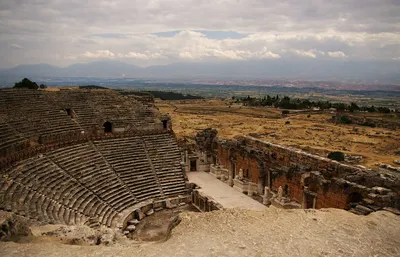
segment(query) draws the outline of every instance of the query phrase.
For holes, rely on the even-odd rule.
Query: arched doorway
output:
[[[71,117],[71,119],[74,119],[75,118],[75,114],[72,108],[68,108],[64,109],[67,114],[67,115]]]
[[[162,120],[163,125],[163,129],[167,129],[168,128],[167,123],[168,125],[168,121],[166,120]]]
[[[107,123],[106,121],[103,125],[105,134],[106,133],[111,133],[112,131],[112,123],[107,121]]]
[[[361,202],[363,198],[361,194],[356,192],[354,192],[350,194],[347,197],[347,202],[346,200],[347,208],[349,208],[350,209],[354,207],[360,202]]]
[[[66,111],[68,116],[72,116],[72,110],[70,108],[66,108],[65,111]]]

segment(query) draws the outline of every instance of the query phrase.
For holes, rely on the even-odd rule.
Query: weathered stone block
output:
[[[150,209],[150,210],[146,212],[146,216],[150,216],[150,215],[154,214],[154,209]]]
[[[128,225],[126,229],[130,232],[134,232],[136,228],[136,226],[134,225],[129,225],[129,227]]]
[[[137,219],[132,219],[134,220],[129,220],[128,223],[130,225],[137,225],[141,222]]]
[[[141,220],[145,218],[145,214],[140,210],[137,210],[136,214],[137,213],[136,215],[139,221],[140,220]]]

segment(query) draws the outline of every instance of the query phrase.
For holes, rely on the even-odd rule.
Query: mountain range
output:
[[[114,78],[164,79],[222,79],[226,80],[249,79],[287,79],[320,80],[353,81],[366,83],[383,84],[400,84],[400,62],[395,60],[391,61],[376,61],[310,60],[298,59],[300,60],[289,60],[280,59],[276,60],[263,60],[241,61],[219,62],[176,63],[157,66],[141,67],[119,61],[111,60],[105,60],[86,63],[77,63],[63,68],[46,64],[21,65],[7,69],[0,69],[0,78],[13,78],[26,77],[30,78],[73,77]]]

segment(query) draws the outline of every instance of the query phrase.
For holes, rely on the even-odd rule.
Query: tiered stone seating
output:
[[[82,224],[96,225],[101,224],[112,227],[121,213],[139,202],[151,199],[158,199],[185,193],[185,183],[180,166],[180,154],[173,136],[168,134],[141,136],[126,138],[117,138],[75,145],[54,150],[20,162],[15,167],[0,172],[0,208],[47,223]]]
[[[9,89],[7,90],[0,90],[0,98],[4,98],[0,102],[0,107],[5,113],[5,122],[15,130],[22,134],[26,138],[42,136],[48,134],[57,134],[78,132],[81,130],[77,124],[73,121],[71,119],[64,110],[57,108],[45,99],[44,91],[32,90],[23,90]]]
[[[157,198],[161,197],[161,192],[157,182],[157,178],[156,178],[150,162],[147,155],[142,141],[140,137],[131,137],[129,138],[113,139],[93,142],[95,145],[117,173],[121,179],[131,190],[139,201],[142,201],[151,198]]]
[[[0,145],[1,162],[4,169],[0,171],[0,209],[11,211],[46,223],[85,224],[92,226],[104,225],[112,227],[124,212],[139,202],[152,199],[161,199],[171,196],[185,193],[185,184],[180,165],[180,155],[174,138],[170,135],[139,136],[127,138],[116,138],[81,144],[75,144],[93,137],[102,135],[104,121],[111,122],[116,131],[151,131],[163,128],[156,109],[152,105],[124,96],[112,91],[98,90],[93,91],[79,90],[63,90],[56,92],[48,92],[40,90],[32,90],[0,89]],[[69,144],[75,145],[48,151]],[[73,113],[68,114],[66,109],[71,109]],[[31,159],[21,160],[34,155]]]
[[[118,212],[123,210],[128,207],[134,205],[136,201],[132,194],[121,182],[121,180],[109,166],[100,153],[89,143],[84,143],[86,144],[76,145],[56,150],[46,154],[50,159],[74,178],[98,196],[102,200],[108,203]]]
[[[83,128],[90,131],[92,128],[98,125],[94,119],[95,115],[95,112],[92,107],[88,104],[84,102],[82,103],[75,103],[72,110],[74,111],[76,115],[76,119],[82,127]]]
[[[61,196],[59,200],[54,195],[54,188],[68,178],[59,170],[48,162],[47,158],[42,157],[40,158],[32,158],[21,163],[21,165],[2,174],[2,178],[1,192],[3,192],[3,208],[5,209],[27,217],[37,219],[44,222],[51,223],[80,224],[88,218],[86,214],[78,211],[79,206],[69,206],[64,203],[68,198],[68,193]],[[85,190],[83,187],[81,190]]]
[[[5,156],[8,152],[8,150],[17,151],[23,149],[24,145],[25,144],[27,140],[24,138],[16,131],[6,123],[2,122],[0,122],[0,156]]]
[[[155,170],[164,194],[167,196],[171,196],[180,194],[184,194],[185,190],[185,182],[180,162],[181,160],[181,155],[175,139],[172,134],[161,134],[157,135],[142,136],[144,140],[148,153],[149,157],[153,165],[154,170]]]
[[[5,192],[5,209],[10,210],[25,216],[38,219],[47,222],[56,223],[77,224],[77,217],[86,217],[83,223],[89,217],[94,217],[101,223],[108,226],[112,225],[113,218],[119,213],[111,205],[110,203],[105,201],[92,191],[86,187],[76,179],[68,174],[45,156],[40,158],[32,158],[26,161],[22,162],[22,164],[3,175],[11,185],[5,187],[0,191]],[[25,203],[24,199],[28,199],[37,203],[36,207]],[[52,210],[50,214],[48,210]]]

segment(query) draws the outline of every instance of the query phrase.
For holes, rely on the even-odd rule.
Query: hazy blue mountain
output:
[[[10,76],[18,76],[23,75],[27,77],[33,77],[44,76],[53,77],[60,76],[62,73],[63,69],[58,67],[47,64],[32,64],[30,65],[21,65],[8,69],[1,70],[0,73]]]
[[[243,79],[310,79],[359,81],[379,83],[383,83],[400,84],[400,63],[395,61],[354,61],[332,60],[296,59],[287,60],[283,59],[276,60],[262,60],[197,63],[193,62],[177,63],[161,66],[152,66],[144,68],[118,61],[112,60],[113,61],[106,60],[87,63],[74,64],[64,68],[60,68],[46,64],[28,65],[22,65],[9,69],[0,70],[1,77],[28,77],[32,78],[55,77],[68,77],[129,78],[160,79],[230,79],[234,80]]]
[[[83,63],[75,64],[71,65],[64,69],[64,76],[67,77],[120,77],[132,75],[139,72],[137,71],[143,69],[134,65],[133,65],[118,61],[96,61],[98,62]]]

